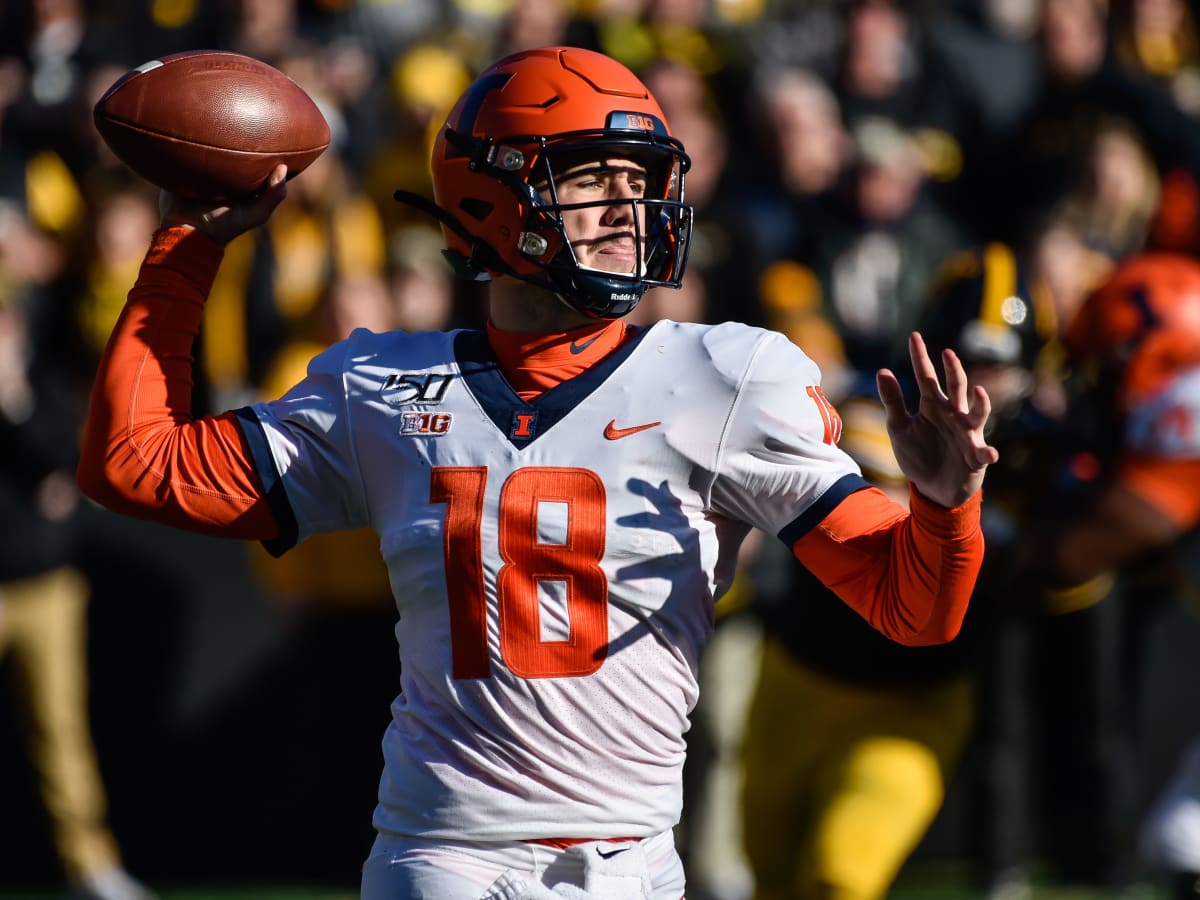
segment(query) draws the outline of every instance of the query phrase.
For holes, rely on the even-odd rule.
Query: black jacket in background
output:
[[[48,521],[38,510],[37,491],[44,478],[56,471],[63,472],[73,489],[77,450],[77,423],[74,400],[69,390],[51,376],[34,373],[33,378],[36,399],[33,408],[23,417],[0,407],[0,583],[35,576],[72,562],[75,552],[75,515],[60,522]]]

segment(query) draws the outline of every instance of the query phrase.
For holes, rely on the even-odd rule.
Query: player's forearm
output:
[[[875,490],[852,494],[820,525],[793,545],[796,557],[880,632],[908,646],[944,643],[958,635],[982,561],[984,544],[979,522],[980,494],[953,510],[939,507],[914,492],[910,515]]]
[[[275,537],[275,525],[237,421],[232,414],[194,420],[192,413],[192,347],[200,326],[204,301],[223,254],[219,246],[189,229],[173,228],[157,233],[100,363],[93,389],[77,479],[83,492],[114,511],[191,530],[231,537],[263,539]]]

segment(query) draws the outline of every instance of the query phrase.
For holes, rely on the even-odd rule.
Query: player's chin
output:
[[[636,269],[636,254],[631,251],[603,251],[592,254],[585,264],[589,267],[598,270],[623,275],[629,275],[634,273]]]

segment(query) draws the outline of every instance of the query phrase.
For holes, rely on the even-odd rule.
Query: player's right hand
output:
[[[160,227],[186,226],[194,228],[223,246],[240,235],[264,224],[287,194],[287,167],[281,163],[271,173],[263,190],[252,198],[241,203],[213,206],[211,202],[189,199],[164,191],[159,194]]]
[[[920,334],[913,331],[908,342],[914,376],[920,392],[919,405],[915,414],[909,412],[897,377],[890,370],[882,369],[876,374],[879,395],[887,413],[887,428],[897,461],[908,479],[923,496],[949,509],[966,502],[981,488],[986,467],[998,460],[998,451],[986,442],[984,430],[991,411],[990,400],[984,387],[969,384],[960,359],[950,350],[943,351],[942,360],[947,382],[943,387]]]

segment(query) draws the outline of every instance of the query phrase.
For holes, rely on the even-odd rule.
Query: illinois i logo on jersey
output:
[[[531,439],[537,436],[537,423],[538,415],[536,411],[519,411],[512,414],[509,435],[510,439]]]

